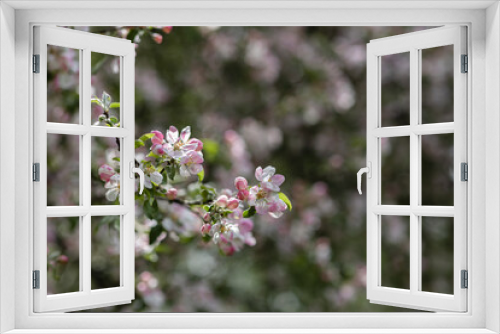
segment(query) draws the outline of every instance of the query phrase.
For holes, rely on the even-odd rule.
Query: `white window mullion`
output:
[[[420,219],[413,211],[410,216],[410,291],[413,293],[418,292],[419,282],[420,244],[419,239],[419,223]],[[419,88],[420,84],[419,57],[419,53],[417,49],[413,48],[410,52],[410,127],[413,128],[419,124],[418,113],[419,115]],[[420,178],[419,153],[419,136],[412,132],[410,136],[410,206],[412,210],[419,204],[419,184]]]

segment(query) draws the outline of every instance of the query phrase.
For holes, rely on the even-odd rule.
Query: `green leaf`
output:
[[[281,192],[278,194],[280,199],[283,200],[288,207],[291,212],[292,210],[292,205],[290,199],[283,193]]]
[[[102,107],[103,106],[102,101],[98,98],[96,97],[92,97],[94,98],[91,98],[91,103],[93,103],[97,104]]]
[[[117,118],[112,116],[112,117],[109,118],[110,122],[114,124],[118,123],[118,119]]]
[[[139,147],[145,146],[144,142],[140,139],[136,139],[138,140],[135,140],[135,148],[137,149]]]
[[[167,175],[169,179],[173,181],[175,177],[176,171],[176,170],[175,166],[171,165],[167,167]]]
[[[120,162],[120,157],[113,157],[112,160],[115,161]]]
[[[251,206],[251,207],[243,212],[243,217],[245,218],[249,218],[255,215],[256,211],[255,207],[253,206]]]
[[[105,111],[108,111],[110,107],[111,101],[112,100],[110,95],[107,92],[103,91],[102,97],[102,101],[103,107]]]
[[[204,170],[203,170],[196,175],[198,175],[198,179],[200,183],[201,182],[204,180],[204,176],[205,176]]]
[[[149,133],[142,135],[139,139],[143,141],[144,142],[145,142],[149,139],[150,139],[155,136],[153,133]]]
[[[208,205],[204,205],[203,208],[206,212],[209,212],[210,210],[210,206]]]
[[[202,139],[203,145],[203,150],[205,157],[207,161],[214,161],[216,158],[218,154],[220,146],[216,141],[209,139]]]
[[[157,239],[163,231],[163,228],[161,224],[157,224],[157,225],[152,228],[151,228],[149,236],[149,243],[150,245],[156,242]]]
[[[120,108],[120,102],[112,102],[109,107],[110,108]]]

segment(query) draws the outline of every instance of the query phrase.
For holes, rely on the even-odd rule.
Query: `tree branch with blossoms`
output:
[[[223,255],[232,255],[247,246],[254,246],[257,242],[252,232],[255,225],[251,218],[255,215],[268,215],[274,218],[280,218],[287,209],[292,210],[292,205],[289,199],[280,189],[285,180],[284,176],[276,173],[276,168],[269,166],[264,168],[258,167],[255,171],[256,182],[252,185],[241,175],[234,180],[234,189],[218,189],[204,182],[204,169],[203,142],[196,138],[191,137],[191,128],[187,126],[179,132],[175,126],[170,126],[165,134],[157,129],[145,134],[135,141],[135,148],[149,147],[148,154],[137,159],[135,164],[145,172],[145,188],[143,194],[136,193],[136,199],[149,219],[161,222],[152,227],[149,234],[150,244],[154,244],[165,232],[175,233],[183,229],[164,216],[159,208],[158,201],[164,200],[179,213],[180,209],[189,210],[192,216],[179,214],[186,220],[178,219],[178,224],[183,225],[194,215],[202,222],[197,233],[205,242],[215,244]],[[120,184],[119,158],[113,158],[114,160],[99,167],[98,173],[106,189],[106,200],[113,202],[119,198]],[[99,104],[103,109],[103,113],[99,118],[99,125],[110,126],[119,126],[118,120],[110,118],[108,110],[113,104],[109,95],[104,93],[102,99],[93,98],[93,102]]]

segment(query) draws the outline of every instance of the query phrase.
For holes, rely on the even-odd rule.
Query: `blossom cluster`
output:
[[[235,190],[225,189],[218,191],[209,184],[203,183],[204,173],[203,141],[191,137],[191,128],[187,126],[179,132],[175,126],[170,126],[165,133],[155,130],[141,136],[135,143],[136,148],[149,147],[148,153],[138,157],[136,163],[145,173],[145,190],[143,195],[135,195],[146,216],[153,222],[149,235],[149,243],[154,244],[164,239],[167,233],[173,241],[194,240],[193,229],[206,242],[213,242],[223,255],[231,255],[247,246],[253,246],[257,243],[253,233],[254,224],[251,217],[256,214],[280,218],[291,205],[289,199],[281,192],[280,187],[285,180],[284,176],[276,173],[276,169],[271,166],[265,168],[259,167],[255,170],[256,184],[252,185],[242,176],[238,176],[234,181]],[[118,198],[120,189],[120,178],[119,169],[109,164],[102,164],[98,171],[99,177],[105,184],[107,200],[114,201]],[[168,208],[162,211],[160,207],[167,203]],[[196,181],[191,178],[197,176]]]

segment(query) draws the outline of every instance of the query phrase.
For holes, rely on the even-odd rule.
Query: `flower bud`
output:
[[[232,198],[228,200],[227,204],[227,208],[231,210],[233,210],[237,208],[238,208],[239,204],[239,200],[235,198]]]
[[[172,188],[168,189],[166,193],[166,197],[170,200],[175,200],[177,196],[178,192],[179,191],[175,188]]]
[[[163,39],[163,36],[160,34],[156,33],[152,33],[152,37],[154,41],[158,44],[161,44]]]
[[[226,195],[223,195],[219,196],[215,203],[215,205],[219,207],[224,208],[227,206],[228,202],[228,197]]]
[[[242,201],[247,199],[249,195],[249,190],[245,189],[244,190],[240,190],[237,195],[238,197],[238,199],[242,200]]]
[[[65,264],[68,263],[68,257],[65,255],[61,255],[57,258],[57,262],[61,264]]]
[[[248,185],[248,183],[246,179],[244,177],[238,176],[239,177],[235,178],[234,183],[235,186],[239,191],[247,189]]]
[[[209,212],[205,212],[203,215],[203,220],[207,222],[211,220],[211,217]]]
[[[210,224],[204,224],[203,226],[202,224],[201,230],[202,234],[208,234],[210,232],[211,226]]]

